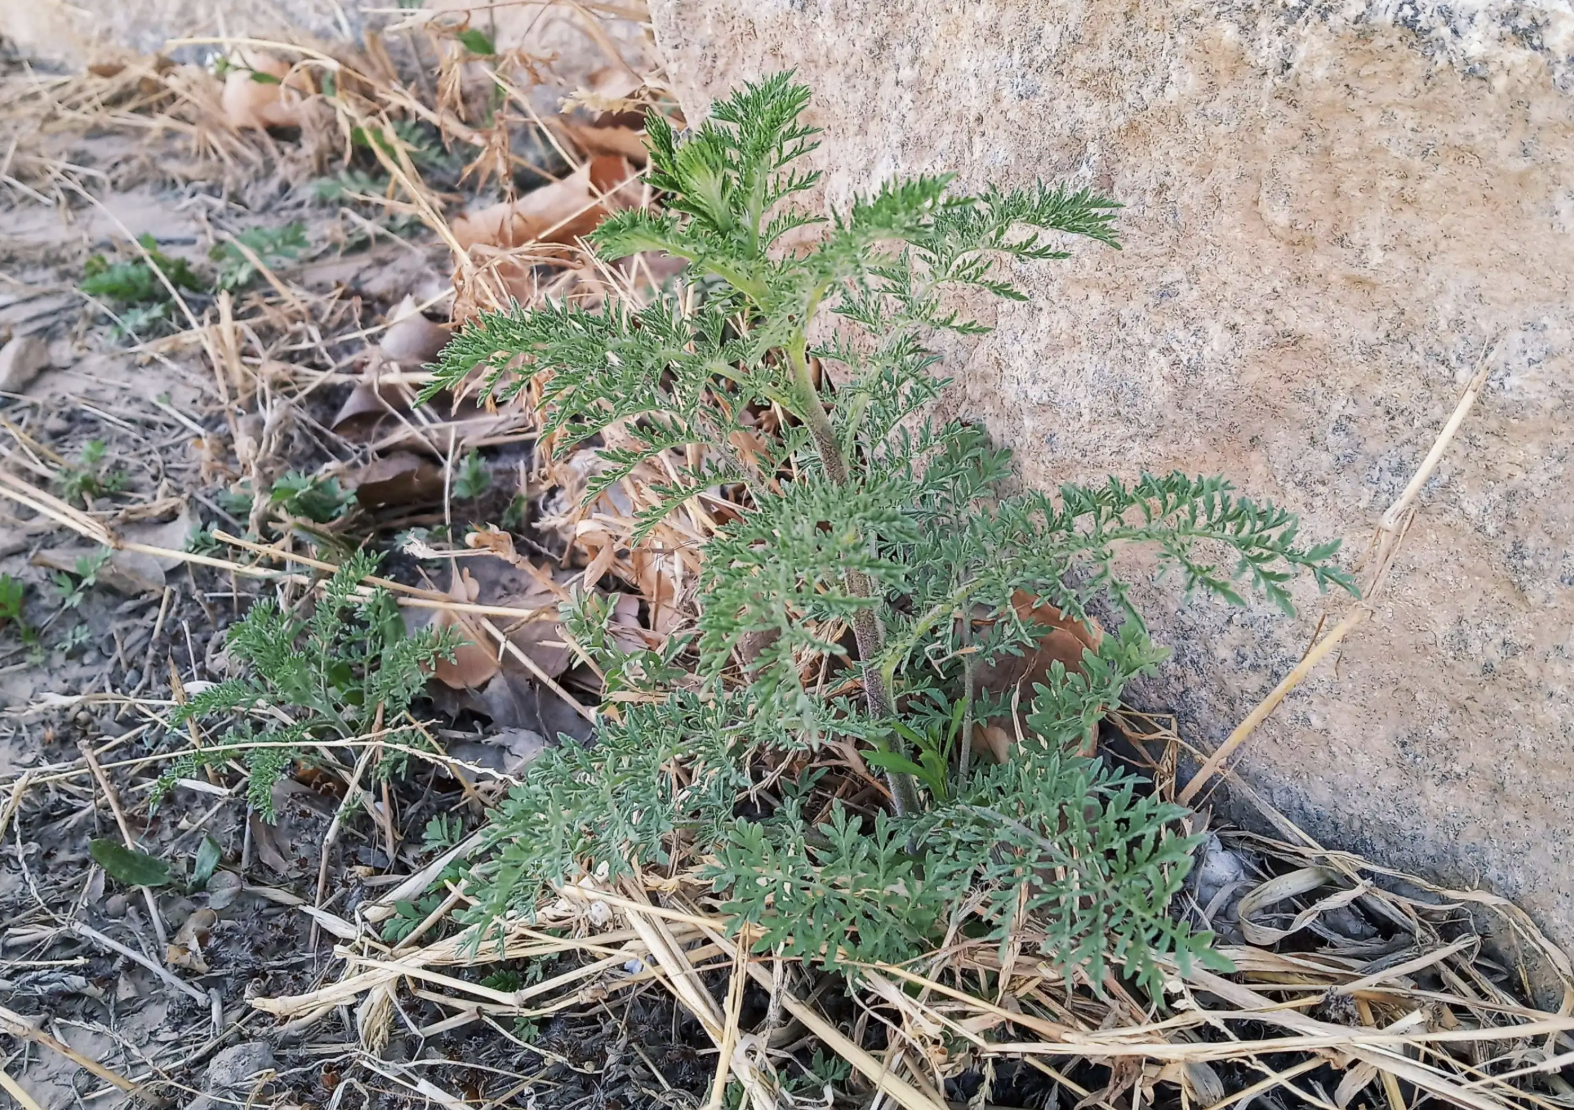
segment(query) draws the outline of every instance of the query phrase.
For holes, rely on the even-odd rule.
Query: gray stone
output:
[[[27,387],[43,368],[49,365],[50,359],[47,344],[36,335],[15,336],[0,349],[0,393],[19,393]]]
[[[265,1042],[253,1041],[238,1044],[225,1049],[214,1056],[209,1064],[206,1077],[205,1090],[211,1093],[218,1093],[248,1087],[256,1075],[274,1069],[275,1061],[271,1047]]]
[[[1480,884],[1519,901],[1564,944],[1574,943],[1574,857],[1563,845],[1574,818],[1574,433],[1574,189],[1574,16],[1543,3],[1286,5],[1255,0],[1135,0],[1115,5],[1056,0],[651,0],[658,45],[690,122],[736,82],[793,66],[814,89],[812,121],[823,126],[823,193],[838,202],[892,174],[955,170],[964,189],[1055,179],[1096,187],[1122,202],[1123,252],[1077,242],[1067,262],[1016,267],[1026,304],[975,303],[995,332],[979,341],[945,343],[946,371],[957,380],[942,410],[979,420],[1016,453],[1022,480],[1036,486],[1169,469],[1230,475],[1242,491],[1298,511],[1307,538],[1343,538],[1352,564],[1364,553],[1378,519],[1420,464],[1486,349],[1496,343],[1487,389],[1431,482],[1374,615],[1244,745],[1241,775],[1323,841],[1458,884]],[[1177,598],[1168,583],[1135,594],[1175,658],[1137,696],[1177,711],[1185,734],[1216,745],[1299,659],[1323,614],[1343,610],[1301,584],[1299,619]]]

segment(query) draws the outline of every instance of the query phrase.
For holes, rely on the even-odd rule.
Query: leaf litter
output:
[[[1412,1108],[1427,1100],[1480,1109],[1574,1104],[1574,970],[1521,911],[1490,894],[1442,889],[1320,845],[1225,772],[1256,833],[1194,814],[1209,843],[1178,910],[1223,936],[1235,973],[1174,975],[1157,1001],[1038,965],[1031,921],[1005,951],[961,937],[923,964],[863,967],[857,986],[790,961],[748,955],[688,860],[617,887],[586,875],[528,923],[511,920],[483,946],[449,917],[467,898],[452,865],[472,851],[486,810],[559,735],[582,737],[603,687],[557,611],[574,587],[599,588],[617,642],[657,653],[687,626],[697,547],[732,512],[723,489],[694,498],[641,539],[636,522],[669,476],[648,465],[583,501],[601,463],[590,450],[559,453],[534,419],[533,389],[499,411],[465,394],[415,403],[449,323],[513,301],[632,299],[671,272],[660,258],[598,267],[576,241],[611,211],[658,202],[641,183],[640,111],[669,103],[639,46],[643,14],[615,4],[499,6],[485,26],[458,5],[438,5],[343,50],[235,40],[205,44],[215,64],[126,58],[74,75],[6,80],[0,111],[43,123],[8,155],[9,205],[78,210],[103,240],[69,275],[49,269],[47,240],[11,248],[28,275],[84,285],[83,319],[42,329],[24,297],[5,302],[3,323],[119,370],[145,380],[117,393],[53,373],[6,408],[6,511],[35,538],[71,532],[159,570],[83,590],[78,611],[51,613],[15,551],[5,556],[48,651],[4,640],[0,828],[7,845],[0,1023],[33,1057],[9,1057],[3,1074],[51,1105],[130,1089],[177,1102],[209,1087],[207,1062],[266,1040],[277,1054],[247,1097],[281,1105],[708,1105],[1099,1106]],[[307,611],[326,574],[363,543],[378,545],[407,625],[453,629],[464,642],[423,691],[415,723],[427,740],[402,776],[364,772],[394,756],[381,732],[318,750],[273,785],[274,825],[248,812],[235,766],[213,766],[178,783],[169,808],[149,813],[147,788],[174,756],[213,739],[170,720],[175,707],[224,681],[223,632],[257,595]],[[1178,796],[1178,767],[1208,756],[1164,718],[1123,710],[1088,740],[1145,773],[1161,798]],[[175,237],[117,225],[83,197],[134,186],[137,173],[161,189],[192,189],[213,258]],[[1073,668],[1102,631],[1022,601],[1017,616],[1044,629],[1032,654],[975,675],[980,690],[1003,700],[1057,663]],[[63,499],[64,462],[96,435],[129,463],[126,488]],[[303,234],[260,222],[281,187],[299,197]],[[983,724],[983,744],[1004,759],[1018,723],[1012,711]],[[102,784],[66,741],[85,740],[107,776]],[[132,532],[137,514],[156,505],[163,532]],[[454,491],[467,459],[487,476]],[[81,584],[76,552],[51,564]],[[327,898],[311,898],[318,871],[332,875]],[[106,1017],[106,990],[133,1011]],[[87,1055],[60,1033],[89,1030]],[[89,128],[116,135],[94,153]]]

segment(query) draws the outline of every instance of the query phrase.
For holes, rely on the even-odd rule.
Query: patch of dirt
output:
[[[527,114],[578,89],[602,48],[583,32],[553,65],[496,66],[527,89],[531,110],[490,105],[508,172],[464,176],[460,152],[477,152],[419,121],[439,115],[468,135],[476,84],[448,25],[375,43],[346,62],[378,73],[361,106],[405,105],[398,135],[421,148],[419,182],[402,191],[389,181],[407,167],[342,132],[236,130],[187,93],[202,77],[150,58],[101,74],[45,76],[11,61],[0,112],[30,129],[0,190],[0,342],[41,341],[47,365],[0,399],[0,463],[24,498],[0,499],[0,576],[23,591],[15,611],[0,611],[0,1005],[17,1020],[4,1068],[41,1107],[122,1105],[127,1082],[178,1104],[258,1096],[275,1105],[425,1106],[422,1081],[473,1099],[498,1097],[533,1074],[538,1105],[666,1103],[675,1089],[701,1099],[711,1072],[697,1028],[659,991],[621,1011],[554,1014],[518,1041],[511,1022],[440,1029],[449,1012],[401,987],[398,1029],[379,1055],[363,1050],[353,1007],[330,1007],[307,1022],[277,1022],[249,1002],[321,989],[345,972],[333,932],[477,827],[484,807],[547,737],[588,735],[583,718],[512,658],[485,688],[456,691],[434,682],[414,712],[460,763],[416,762],[350,798],[352,751],[309,751],[271,790],[278,823],[259,821],[232,766],[181,780],[155,809],[151,788],[174,754],[213,739],[169,721],[176,704],[237,674],[224,646],[226,631],[261,597],[309,607],[311,570],[298,559],[338,561],[363,544],[384,554],[384,573],[418,588],[446,588],[451,560],[422,552],[452,549],[470,527],[506,522],[536,571],[471,550],[465,563],[498,622],[534,655],[544,634],[501,614],[522,598],[557,604],[538,582],[576,573],[558,532],[531,527],[553,487],[540,483],[531,430],[516,417],[411,404],[455,300],[454,263],[442,213],[524,196],[586,155],[571,135],[596,135],[595,112],[548,136]],[[132,303],[84,289],[93,269],[142,263],[136,241],[198,274],[200,286]],[[90,845],[123,839],[122,819],[135,849],[165,862],[173,877],[150,898],[97,866]],[[271,1069],[246,1089],[217,1090],[208,1066],[220,1053],[261,1040],[271,1047]],[[265,503],[293,475],[330,491],[326,520]],[[297,562],[258,559],[262,579],[233,563],[214,531],[250,538]],[[353,495],[378,461],[423,478]],[[594,702],[594,676],[570,673],[566,657],[553,668],[567,695]],[[428,340],[396,348],[390,325],[424,317]],[[91,525],[145,548],[109,554],[81,530]],[[217,852],[213,879],[192,880],[201,852]],[[544,281],[563,276],[562,254],[533,272]],[[432,610],[406,611],[416,629]],[[501,257],[482,239],[483,265]],[[465,287],[485,298],[485,276]]]

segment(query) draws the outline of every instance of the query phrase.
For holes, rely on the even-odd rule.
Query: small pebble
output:
[[[128,689],[133,689],[139,685],[142,679],[142,672],[137,668],[132,668],[125,672],[123,679],[124,686]]]
[[[98,663],[102,657],[97,649],[92,647],[88,647],[82,652],[81,660],[84,665],[92,665]]]
[[[217,1054],[209,1064],[205,1087],[208,1092],[221,1092],[243,1087],[257,1074],[274,1068],[275,1062],[271,1048],[266,1042],[252,1041],[235,1045]]]

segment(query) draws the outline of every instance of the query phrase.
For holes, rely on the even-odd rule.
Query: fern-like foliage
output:
[[[220,741],[182,753],[154,785],[153,800],[155,807],[179,779],[238,758],[248,770],[248,804],[271,823],[275,818],[271,788],[312,740],[350,739],[373,732],[378,721],[386,723],[380,740],[404,746],[423,742],[419,730],[398,725],[438,658],[451,659],[456,643],[451,629],[406,635],[399,612],[385,589],[362,593],[359,584],[376,570],[377,558],[361,551],[348,558],[325,584],[309,619],[302,619],[269,600],[258,601],[227,631],[225,648],[232,664],[247,671],[198,693],[173,713],[172,724],[178,728],[190,721],[219,722]],[[404,757],[392,752],[381,767],[391,770],[402,766]]]
[[[655,250],[689,261],[688,284],[642,305],[516,307],[467,324],[440,355],[426,397],[478,374],[481,389],[504,401],[537,384],[547,426],[563,444],[605,442],[599,490],[657,460],[659,505],[640,522],[647,529],[683,498],[724,483],[743,488],[742,514],[705,545],[696,637],[665,652],[620,650],[593,598],[581,599],[568,625],[600,658],[612,691],[643,690],[648,699],[609,715],[590,749],[567,744],[537,761],[496,817],[493,857],[475,865],[476,919],[523,911],[564,881],[692,860],[737,918],[762,927],[765,946],[832,964],[908,959],[938,941],[968,913],[970,935],[1037,935],[1045,955],[1098,981],[1109,966],[1156,987],[1158,953],[1211,961],[1210,936],[1185,929],[1168,912],[1195,845],[1175,830],[1179,812],[1077,750],[1129,681],[1161,660],[1118,572],[1119,549],[1142,545],[1187,588],[1240,604],[1248,587],[1288,610],[1292,575],[1350,588],[1331,544],[1301,546],[1292,514],[1236,496],[1225,480],[1171,474],[1008,497],[1009,457],[971,426],[932,423],[921,414],[946,384],[927,336],[984,331],[946,295],[960,288],[1020,300],[1009,267],[1065,258],[1072,236],[1116,248],[1115,203],[1086,189],[1041,185],[962,196],[944,175],[893,180],[835,212],[798,206],[819,175],[801,167],[817,132],[802,121],[809,90],[781,74],[719,101],[708,121],[681,137],[658,114],[649,117],[650,183],[664,195],[662,211],[629,210],[604,221],[592,240],[606,259]],[[971,726],[1009,709],[1004,694],[974,691],[969,668],[1033,650],[1041,631],[1020,615],[1023,596],[1083,619],[1102,600],[1120,621],[1073,669],[1057,663],[1025,698],[1028,741],[1002,766],[968,764]],[[849,747],[889,773],[890,812],[835,797]],[[679,678],[678,652],[692,651],[704,695]]]

